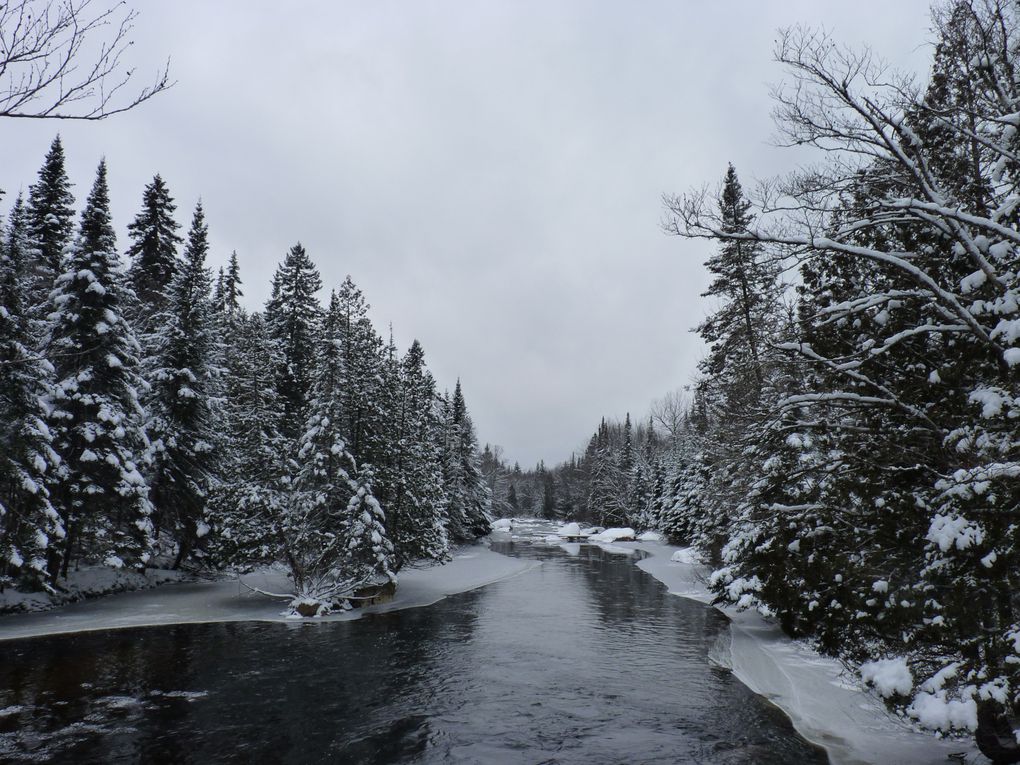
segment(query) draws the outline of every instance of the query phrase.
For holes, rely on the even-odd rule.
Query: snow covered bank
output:
[[[790,717],[799,734],[826,749],[834,765],[942,765],[950,753],[967,752],[971,764],[986,762],[969,740],[941,740],[929,733],[918,732],[907,723],[889,714],[881,700],[865,689],[837,660],[822,656],[802,643],[792,641],[775,625],[754,612],[722,608],[732,622],[729,654],[712,658],[730,666],[735,676],[751,689],[773,702]],[[667,586],[671,593],[710,604],[712,599],[705,582],[707,570],[688,549],[650,542],[616,543],[650,554],[635,564]]]
[[[84,566],[70,571],[66,580],[61,579],[60,588],[56,593],[38,592],[22,592],[8,587],[0,595],[0,614],[44,611],[67,604],[123,592],[153,588],[164,583],[185,581],[191,578],[184,572],[157,568],[149,569],[143,574],[124,568],[118,569],[107,566]]]
[[[189,623],[243,621],[293,622],[282,614],[286,603],[252,593],[236,580],[193,582],[115,595],[42,613],[17,614],[0,617],[0,640],[5,640],[84,631]],[[430,605],[450,595],[468,591],[521,573],[539,564],[501,555],[480,544],[458,548],[452,561],[446,565],[401,571],[396,595],[392,601],[346,612],[302,621],[308,623],[357,619],[362,615]],[[286,591],[289,583],[283,571],[267,570],[242,577],[245,584],[269,591]]]

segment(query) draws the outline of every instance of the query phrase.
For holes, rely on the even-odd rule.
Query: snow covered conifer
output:
[[[54,503],[66,531],[61,558],[51,561],[50,577],[65,573],[78,552],[116,566],[146,567],[152,540],[151,508],[142,468],[147,446],[138,394],[142,382],[137,373],[139,346],[122,312],[130,294],[125,286],[111,221],[105,161],[101,163],[83,211],[77,240],[64,262],[64,268],[51,295],[50,330],[46,349],[55,369],[49,419],[55,449],[62,458],[52,486]]]
[[[735,239],[722,243],[717,253],[708,259],[705,266],[716,276],[703,296],[718,299],[719,307],[698,328],[698,332],[710,347],[709,356],[701,363],[702,371],[713,376],[729,375],[727,395],[730,400],[754,395],[755,386],[760,391],[765,379],[764,357],[773,325],[779,287],[777,268],[765,257],[760,245]],[[754,219],[733,166],[729,164],[719,201],[721,228],[731,235],[746,231]],[[745,374],[751,379],[745,383],[733,378]]]
[[[208,249],[207,232],[203,209],[200,202],[195,210],[182,263],[176,269],[166,293],[167,307],[161,314],[154,344],[154,368],[150,401],[150,435],[152,446],[151,498],[159,525],[176,537],[178,545],[174,568],[186,560],[209,527],[204,518],[207,495],[218,479],[216,408],[214,402],[216,391],[216,328],[212,317],[211,294],[211,276],[205,264]]]
[[[400,362],[400,389],[397,407],[397,450],[393,461],[398,483],[387,506],[389,534],[395,548],[396,564],[398,568],[411,561],[424,558],[443,560],[449,555],[449,541],[446,529],[447,518],[443,479],[443,466],[439,440],[440,426],[435,413],[435,383],[424,362],[424,351],[416,339]]]
[[[242,567],[280,561],[279,516],[289,506],[291,477],[295,470],[289,453],[290,445],[280,431],[282,411],[277,392],[275,372],[279,364],[279,351],[260,312],[247,317],[238,316],[235,345],[228,359],[226,382],[224,463],[222,469],[225,479],[210,499],[209,516],[214,533],[211,543],[213,556],[217,563]]]
[[[359,463],[367,462],[375,465],[389,458],[385,446],[386,414],[383,408],[385,395],[382,385],[384,374],[383,342],[372,325],[367,313],[369,306],[360,290],[348,275],[337,291],[338,337],[343,357],[345,382],[342,388],[343,406],[348,447]]]
[[[467,410],[459,379],[452,398],[444,407],[446,418],[444,440],[444,472],[447,501],[448,531],[451,537],[462,540],[471,539],[489,532],[492,519],[490,515],[491,499],[480,470],[477,437]]]
[[[62,260],[66,248],[71,244],[74,234],[74,198],[65,168],[65,157],[60,136],[56,135],[39,171],[37,182],[30,187],[27,214],[27,220],[30,242],[36,253],[31,269],[31,276],[34,283],[29,302],[35,305],[45,304],[55,279],[62,271]]]
[[[352,482],[352,493],[346,509],[347,525],[343,534],[346,540],[345,571],[347,578],[368,583],[379,583],[383,581],[395,581],[393,560],[394,550],[385,528],[385,514],[372,492],[372,469],[366,466],[361,469],[356,480]]]
[[[0,587],[17,579],[38,583],[45,575],[49,545],[59,545],[65,531],[49,500],[48,473],[59,460],[53,451],[42,402],[48,380],[49,364],[38,359],[32,348],[36,340],[32,331],[29,309],[31,279],[28,269],[31,247],[28,237],[26,212],[20,195],[12,210],[4,239],[0,244],[0,403],[0,559]]]
[[[223,310],[231,314],[236,314],[240,309],[240,298],[244,296],[241,286],[242,282],[240,274],[240,267],[236,250],[231,253],[227,269],[224,275],[223,302]]]
[[[299,242],[292,247],[274,274],[271,295],[265,310],[266,323],[272,339],[280,348],[280,364],[277,370],[277,388],[284,414],[281,426],[283,435],[296,440],[299,436],[307,415],[313,373],[315,340],[322,312],[315,295],[322,287],[320,274]]]
[[[129,270],[130,282],[140,303],[139,310],[148,328],[168,304],[170,285],[177,267],[178,258],[177,253],[183,238],[177,233],[180,226],[173,217],[176,210],[176,206],[163,179],[158,173],[144,189],[142,208],[128,228],[132,242],[127,252],[132,261]]]

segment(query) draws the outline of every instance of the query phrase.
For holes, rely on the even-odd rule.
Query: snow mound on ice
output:
[[[881,659],[873,662],[867,662],[861,665],[860,669],[862,677],[866,683],[874,685],[880,696],[887,698],[897,695],[908,696],[913,689],[913,678],[904,658]]]
[[[646,531],[638,536],[637,539],[638,541],[661,542],[663,539],[662,535],[656,532],[652,531]]]
[[[635,529],[629,528],[611,528],[604,531],[591,537],[592,541],[610,543],[621,541],[635,541]]]
[[[581,536],[581,530],[578,523],[568,523],[558,529],[558,534],[562,537],[574,537]]]
[[[671,562],[689,565],[697,565],[701,563],[700,558],[694,548],[683,548],[675,551],[672,555],[670,559]]]
[[[494,530],[509,530],[513,528],[513,520],[505,518],[501,518],[492,522],[491,527]]]

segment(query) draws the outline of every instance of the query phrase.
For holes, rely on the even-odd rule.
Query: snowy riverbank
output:
[[[96,565],[82,567],[70,571],[67,579],[62,579],[60,589],[52,593],[43,591],[23,592],[7,586],[0,594],[0,620],[7,614],[44,611],[82,601],[127,592],[149,589],[165,584],[189,581],[194,578],[181,571],[161,568],[150,568],[143,574],[127,569]]]
[[[292,622],[283,614],[285,602],[252,593],[235,579],[209,582],[190,582],[119,594],[70,605],[39,613],[28,613],[0,616],[0,640],[6,640],[96,630],[189,623],[243,621]],[[537,565],[532,561],[512,558],[495,553],[482,544],[458,548],[449,564],[401,571],[396,595],[392,601],[339,614],[300,620],[305,623],[358,619],[363,615],[430,605],[450,595],[471,590],[521,573]],[[269,591],[287,591],[288,581],[283,571],[270,570],[243,576],[243,583]]]
[[[801,642],[792,641],[775,625],[755,612],[721,608],[731,620],[731,646],[713,659],[730,667],[737,678],[754,691],[771,700],[789,716],[800,735],[826,749],[834,765],[945,765],[951,753],[966,753],[969,764],[987,763],[970,740],[940,740],[930,733],[920,732],[904,721],[889,714],[881,700],[865,688],[836,660],[822,656]],[[708,571],[689,550],[654,542],[615,542],[613,551],[640,549],[649,555],[635,564],[668,587],[671,593],[710,604],[712,599],[704,580]]]

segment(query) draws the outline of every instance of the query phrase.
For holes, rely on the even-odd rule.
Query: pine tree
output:
[[[62,261],[66,249],[71,245],[74,234],[74,198],[65,168],[65,157],[60,136],[56,135],[38,174],[37,182],[30,187],[27,215],[29,238],[35,253],[31,274],[33,285],[29,300],[33,306],[45,304],[57,276],[63,272]]]
[[[167,291],[167,307],[160,317],[160,326],[155,341],[155,367],[150,405],[153,467],[150,483],[152,500],[158,521],[177,538],[178,550],[174,565],[175,569],[185,561],[209,528],[204,518],[207,496],[218,480],[216,389],[216,334],[211,305],[211,276],[205,264],[208,249],[207,232],[203,209],[200,202],[195,209],[183,261],[176,270]]]
[[[53,361],[55,379],[49,417],[54,446],[63,459],[55,474],[53,499],[66,532],[61,560],[51,559],[50,578],[65,574],[78,551],[112,564],[144,568],[149,558],[152,531],[148,487],[142,473],[147,442],[143,428],[144,414],[139,403],[138,343],[122,312],[130,294],[125,285],[111,221],[105,161],[100,163],[95,181],[82,214],[79,235],[51,296],[52,315],[47,354]]]
[[[50,503],[47,485],[50,470],[60,461],[51,446],[51,436],[44,422],[45,412],[42,402],[48,381],[48,367],[32,350],[36,342],[29,313],[31,280],[28,268],[31,248],[23,199],[19,196],[12,210],[4,240],[0,245],[0,399],[3,403],[0,419],[0,571],[0,589],[17,578],[30,585],[38,584],[46,572],[47,556],[51,545],[58,546],[64,535],[64,528]]]
[[[266,320],[272,339],[280,348],[280,360],[276,380],[278,395],[283,407],[282,434],[296,441],[307,417],[313,370],[315,340],[322,312],[315,295],[322,287],[320,274],[299,242],[289,252],[274,274],[271,295],[266,307]]]
[[[151,328],[153,321],[167,307],[172,280],[178,265],[178,249],[183,240],[177,232],[180,226],[173,218],[176,206],[163,179],[157,174],[144,190],[142,208],[128,227],[129,235],[133,242],[126,251],[131,260],[129,271],[130,282],[139,301],[139,314],[146,329]]]

